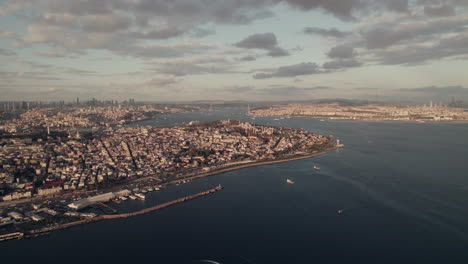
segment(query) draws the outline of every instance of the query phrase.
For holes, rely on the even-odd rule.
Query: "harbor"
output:
[[[127,218],[141,215],[145,214],[166,208],[171,206],[189,201],[198,198],[221,191],[223,188],[220,184],[217,187],[201,192],[188,196],[177,199],[164,203],[135,212],[120,214],[111,214],[101,215],[86,219],[60,225],[33,230],[24,234],[21,233],[8,234],[4,236],[9,239],[20,239],[24,237],[29,238],[37,236],[44,233],[50,233],[48,232],[64,229],[83,224],[85,224],[103,220],[117,219],[122,218]]]

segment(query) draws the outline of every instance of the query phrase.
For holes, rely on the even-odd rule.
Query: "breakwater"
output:
[[[181,198],[168,202],[152,207],[144,209],[140,211],[129,213],[124,214],[106,215],[102,215],[97,217],[97,218],[104,219],[111,219],[126,218],[145,214],[154,211],[162,209],[176,204],[185,202],[196,198],[214,193],[219,191],[223,189],[221,185],[217,186],[217,187],[204,192],[201,192],[196,194]]]
[[[161,204],[148,208],[138,211],[130,213],[109,215],[102,215],[92,218],[82,220],[68,223],[55,226],[47,227],[35,230],[30,231],[25,234],[25,237],[34,237],[40,234],[44,233],[48,233],[52,231],[68,228],[79,225],[98,221],[103,220],[113,219],[126,218],[145,214],[151,212],[159,210],[173,205],[181,203],[204,196],[215,193],[222,190],[224,188],[220,185],[216,187],[209,190],[184,197]]]

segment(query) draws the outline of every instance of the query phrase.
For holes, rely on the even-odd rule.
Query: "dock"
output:
[[[92,208],[101,210],[102,211],[107,214],[113,214],[117,213],[117,210],[103,203],[96,203],[91,205]]]

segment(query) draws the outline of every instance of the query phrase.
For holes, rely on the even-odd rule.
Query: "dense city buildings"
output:
[[[23,132],[27,133],[39,129],[48,129],[48,132],[53,131],[66,131],[75,133],[75,129],[86,128],[97,128],[122,125],[126,123],[154,118],[157,115],[163,113],[172,113],[198,110],[201,108],[194,106],[182,106],[172,107],[157,105],[130,105],[109,106],[91,106],[79,107],[75,106],[69,107],[44,107],[18,112],[17,110],[13,115],[11,111],[0,112],[0,133],[4,132],[8,133]]]
[[[420,106],[406,106],[382,104],[346,105],[342,105],[338,103],[310,104],[295,104],[275,105],[271,107],[264,107],[251,110],[249,114],[255,116],[270,116],[311,117],[318,118],[339,119],[362,120],[387,120],[410,121],[441,121],[468,120],[468,111],[462,108],[449,108],[444,105],[430,102],[428,105]]]
[[[336,147],[333,139],[302,130],[279,127],[262,126],[239,121],[224,120],[207,123],[192,122],[181,127],[144,127],[122,128],[108,126],[97,131],[91,130],[64,137],[42,133],[15,137],[15,133],[0,139],[0,201],[0,225],[29,225],[31,221],[41,223],[52,213],[57,220],[49,220],[54,223],[67,220],[62,217],[86,218],[90,216],[73,213],[74,210],[81,209],[96,203],[104,202],[124,196],[132,198],[145,198],[140,192],[130,196],[130,192],[118,186],[148,188],[158,188],[170,182],[181,180],[187,180],[205,173],[212,173],[228,168],[235,168],[260,162],[283,160],[311,155]],[[34,203],[43,203],[51,198],[54,202],[54,208],[40,206],[34,209]],[[79,201],[64,199],[68,195],[78,195]],[[113,190],[98,194],[97,190]],[[5,208],[15,204],[23,207]]]

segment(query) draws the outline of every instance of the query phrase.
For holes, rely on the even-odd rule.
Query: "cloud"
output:
[[[302,63],[298,64],[279,67],[278,69],[274,70],[270,73],[258,73],[253,75],[254,80],[255,79],[264,79],[278,77],[294,77],[299,76],[316,74],[321,73],[320,69],[316,63]]]
[[[457,32],[463,30],[467,30],[463,27],[468,23],[468,16],[463,16],[459,17],[449,17],[426,21],[415,21],[403,23],[399,22],[391,23],[384,23],[378,24],[363,32],[363,37],[368,49],[381,49],[408,41],[420,39],[423,37],[432,36],[443,33]]]
[[[380,52],[376,54],[381,63],[381,64],[392,65],[404,64],[407,65],[414,65],[427,62],[427,61],[466,54],[468,54],[468,33],[463,35],[454,35],[454,36],[445,38],[436,43],[428,45],[421,45],[417,44],[404,46],[399,48]]]
[[[175,79],[161,78],[154,78],[144,83],[143,84],[143,85],[148,86],[161,87],[165,87],[170,86],[179,82],[179,81]]]
[[[251,86],[235,86],[233,87],[228,87],[223,90],[225,90],[232,93],[244,93],[249,92],[255,89]]]
[[[358,67],[362,65],[362,63],[356,60],[357,59],[340,59],[327,62],[323,64],[323,68],[325,69],[334,70],[349,68]]]
[[[324,86],[308,87],[285,86],[278,86],[280,87],[275,87],[263,89],[256,91],[262,94],[266,94],[274,96],[294,96],[305,95],[318,91],[330,90],[334,88]]]
[[[168,28],[163,28],[158,30],[154,30],[146,32],[131,32],[128,34],[130,38],[135,37],[133,38],[148,39],[154,39],[159,40],[164,39],[168,39],[184,35],[186,31],[176,27],[166,27]]]
[[[175,44],[138,44],[134,45],[124,46],[117,47],[115,51],[119,54],[147,59],[152,58],[174,58],[181,57],[188,54],[194,54],[202,52],[207,50],[211,50],[216,49],[216,46],[196,43],[177,43]]]
[[[130,27],[131,23],[131,19],[125,16],[118,15],[114,14],[98,14],[96,15],[86,15],[80,17],[80,22],[82,26],[84,31],[89,32],[101,32],[110,33],[118,31],[124,30]]]
[[[323,36],[327,37],[342,38],[350,35],[351,33],[352,32],[341,31],[335,28],[326,29],[315,27],[307,27],[303,29],[303,33],[308,34],[314,34]]]
[[[424,11],[425,15],[433,17],[440,17],[447,16],[451,16],[455,15],[455,10],[452,6],[445,4],[441,5],[433,6],[426,6],[424,7]]]
[[[331,58],[349,59],[350,58],[354,57],[356,55],[354,49],[355,48],[351,46],[346,44],[341,44],[339,45],[334,47],[329,51],[327,55]]]
[[[16,56],[16,52],[12,51],[12,50],[0,48],[0,56]]]
[[[198,58],[174,60],[159,62],[148,62],[154,65],[154,70],[158,73],[167,75],[178,76],[205,74],[212,73],[210,74],[224,73],[228,72],[231,68],[231,63],[223,58],[211,57],[200,57]]]
[[[283,56],[288,56],[289,54],[287,51],[279,47],[275,34],[271,33],[263,33],[261,34],[255,34],[251,35],[237,43],[234,46],[247,49],[261,49],[269,51],[268,56],[276,57]]]
[[[450,86],[444,87],[434,86],[430,86],[428,87],[416,88],[412,88],[400,89],[400,91],[405,92],[412,92],[425,93],[446,94],[463,94],[468,95],[468,88],[466,88],[462,86]]]
[[[12,32],[4,31],[0,30],[0,39],[4,39],[15,38],[17,37],[17,34]]]
[[[241,61],[255,61],[256,59],[256,57],[252,55],[247,55],[238,59]]]

